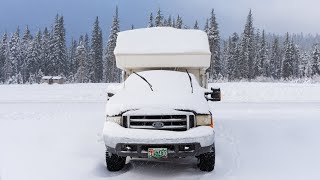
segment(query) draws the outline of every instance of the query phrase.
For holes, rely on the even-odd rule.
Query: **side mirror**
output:
[[[207,93],[206,94],[206,95],[210,95],[210,98],[207,98],[207,100],[212,101],[221,101],[221,92],[220,88],[218,89],[211,88],[211,91],[213,92]]]
[[[108,92],[107,94],[108,98],[107,96],[108,100],[115,95],[113,94],[115,93],[112,93]]]

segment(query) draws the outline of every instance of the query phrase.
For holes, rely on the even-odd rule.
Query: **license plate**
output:
[[[148,158],[158,158],[156,159],[163,158],[167,158],[168,154],[167,148],[148,148]]]

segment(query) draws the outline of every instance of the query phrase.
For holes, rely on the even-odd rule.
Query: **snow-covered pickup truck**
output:
[[[116,87],[112,86],[108,89],[108,100],[106,108],[106,120],[103,132],[104,140],[106,147],[106,163],[109,171],[119,171],[125,166],[126,157],[143,158],[172,158],[195,157],[199,158],[199,168],[203,171],[213,171],[215,162],[214,120],[207,101],[220,101],[220,89],[207,90],[207,77],[205,71],[210,65],[210,54],[207,36],[204,32],[197,30],[179,30],[171,28],[149,28],[129,31],[119,33],[115,51],[117,66],[124,71],[123,77],[125,81]]]

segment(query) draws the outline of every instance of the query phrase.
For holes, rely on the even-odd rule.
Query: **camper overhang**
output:
[[[184,30],[167,27],[159,27],[155,28],[149,28],[125,31],[118,34],[117,45],[114,51],[116,58],[117,67],[121,69],[126,70],[141,68],[182,68],[207,69],[210,65],[210,59],[211,55],[209,47],[208,38],[206,33],[200,30]]]

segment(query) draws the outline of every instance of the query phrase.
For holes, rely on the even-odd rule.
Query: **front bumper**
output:
[[[117,144],[116,148],[107,147],[107,151],[117,155],[120,156],[126,157],[127,156],[141,158],[147,158],[148,156],[148,148],[167,148],[168,150],[168,158],[189,157],[199,156],[200,155],[211,151],[214,145],[212,145],[205,147],[201,147],[199,143],[179,144],[163,144],[159,145],[151,144],[131,144],[119,143],[121,144]],[[130,150],[126,149],[126,147],[130,147]],[[186,151],[185,147],[189,147]]]
[[[214,144],[214,130],[210,127],[199,127],[193,128],[189,130],[181,132],[172,131],[154,130],[136,129],[132,129],[124,128],[117,124],[112,122],[105,122],[103,133],[104,142],[108,150],[113,153],[124,156],[141,157],[147,157],[147,148],[155,148],[159,147],[164,148],[168,148],[168,157],[177,157],[196,156],[204,153],[209,152]],[[131,151],[123,151],[122,147],[128,145],[134,146]],[[183,146],[188,146],[192,147],[190,151],[182,151],[178,148]]]

